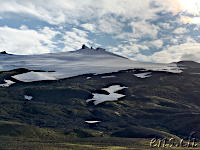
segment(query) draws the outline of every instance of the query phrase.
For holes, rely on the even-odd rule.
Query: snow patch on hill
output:
[[[101,78],[105,79],[106,78],[113,78],[117,77],[113,75],[111,76],[102,76]]]
[[[36,72],[32,71],[30,72],[21,74],[13,76],[12,77],[20,81],[27,82],[39,81],[46,80],[57,80],[56,75],[57,77],[57,74],[53,72]]]
[[[104,102],[109,101],[116,101],[120,98],[124,97],[126,95],[115,93],[116,92],[123,89],[127,88],[129,87],[124,87],[124,86],[122,87],[118,85],[114,85],[112,86],[111,86],[107,88],[102,88],[102,90],[104,90],[108,92],[109,94],[109,95],[94,93],[93,94],[93,98],[91,99],[86,100],[87,103],[91,101],[93,101],[94,105],[97,105]]]
[[[91,124],[96,124],[102,122],[100,121],[85,121],[86,123]]]
[[[0,87],[8,87],[13,84],[16,83],[10,80],[4,80],[5,83],[4,84],[0,84]]]
[[[152,76],[151,74],[150,76],[151,72],[144,72],[146,73],[142,73],[134,74],[134,75],[139,78],[147,78]]]
[[[32,96],[24,95],[24,99],[29,101],[33,99],[33,97]]]

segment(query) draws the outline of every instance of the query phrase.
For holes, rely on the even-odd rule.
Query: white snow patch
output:
[[[102,90],[104,90],[108,92],[109,93],[113,93],[126,88],[129,88],[124,86],[122,87],[119,85],[113,85],[107,88],[102,88]]]
[[[129,87],[121,87],[118,85],[114,85],[112,86],[111,86],[107,88],[102,88],[102,90],[104,90],[110,93],[109,94],[109,95],[94,93],[93,94],[93,98],[91,99],[86,100],[86,102],[95,101],[93,102],[95,106],[96,105],[97,105],[104,102],[109,101],[116,101],[120,98],[124,97],[126,95],[115,93],[113,93],[123,89],[127,88]]]
[[[91,78],[92,77],[88,77],[86,78],[87,80]]]
[[[84,121],[89,124],[93,124],[100,123],[102,121]]]
[[[103,76],[100,78],[115,78],[117,76],[112,75],[110,76]]]
[[[34,98],[32,96],[24,95],[24,97],[25,99],[30,101],[31,100]]]
[[[144,72],[146,73],[142,73],[134,74],[134,75],[139,78],[145,78],[153,76],[148,74],[151,74],[151,72]]]
[[[5,84],[0,84],[0,87],[8,87],[13,84],[16,83],[10,80],[4,80]]]
[[[12,77],[20,81],[27,82],[39,81],[46,80],[56,80],[59,78],[56,78],[56,73],[52,72],[36,72],[32,71],[30,72],[21,74],[13,76]]]

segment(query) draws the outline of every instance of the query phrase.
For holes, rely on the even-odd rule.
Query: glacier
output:
[[[12,76],[14,78],[20,81],[25,82],[29,82],[47,80],[57,80],[85,74],[103,74],[108,73],[117,72],[121,70],[136,69],[142,69],[154,71],[162,71],[174,73],[180,73],[183,71],[175,64],[170,64],[152,63],[140,62],[134,61],[129,59],[112,53],[105,50],[106,49],[100,48],[95,49],[85,48],[87,49],[82,49],[74,51],[63,52],[57,53],[52,53],[37,55],[16,55],[0,54],[0,71],[9,71],[14,69],[23,68],[30,70],[31,71],[23,74],[19,74]]]

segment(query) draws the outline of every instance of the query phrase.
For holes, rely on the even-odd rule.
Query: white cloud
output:
[[[149,47],[145,45],[142,45],[129,42],[131,43],[127,44],[121,44],[117,46],[119,47],[108,47],[109,51],[110,51],[119,55],[126,57],[134,57],[136,53],[137,54],[141,52],[139,51],[149,50]]]
[[[24,30],[28,30],[28,27],[25,25],[21,25],[19,29]]]
[[[195,27],[195,28],[192,29],[194,30],[199,30],[199,27]]]
[[[135,57],[132,58],[132,60],[139,61],[148,62],[152,62],[152,61],[151,57],[145,55],[138,53],[140,54],[136,54]]]
[[[72,31],[78,35],[80,37],[87,37],[88,36],[86,31],[81,30],[76,28],[73,28]]]
[[[129,23],[130,27],[132,28],[132,32],[122,32],[116,35],[114,38],[119,39],[123,39],[129,41],[132,39],[135,40],[137,38],[141,38],[148,37],[152,39],[156,39],[159,31],[160,31],[160,30],[159,26],[157,26],[148,22],[144,20],[140,20],[142,21],[138,21]]]
[[[157,40],[150,42],[152,45],[158,49],[163,47],[163,41],[159,39],[160,40]]]
[[[157,16],[155,12],[155,9],[151,9],[150,2],[151,4],[151,0],[127,0],[123,1],[119,0],[99,0],[100,5],[98,4],[102,11],[101,10],[101,15],[110,14],[114,14],[118,16],[121,16],[123,21],[124,18],[128,20],[131,20],[135,18],[138,18],[146,20],[149,19],[153,19]]]
[[[67,22],[72,23],[76,22],[78,18],[83,16],[83,14],[87,15],[89,11],[85,11],[85,8],[89,5],[90,1],[90,0],[83,1],[79,0],[74,0],[76,1],[70,0],[67,1],[63,0],[56,0],[58,1],[50,0],[46,0],[38,1],[29,0],[31,1],[23,0],[18,1],[16,0],[8,0],[10,1],[1,0],[1,5],[0,12],[2,13],[9,12],[17,14],[20,14],[24,16],[29,16],[34,17],[47,22],[51,24],[59,24]]]
[[[126,23],[126,21],[132,22],[135,18],[139,18],[143,20],[155,19],[157,16],[156,12],[159,11],[151,8],[150,4],[152,0],[127,0],[123,1],[119,0],[100,0],[96,1],[90,0],[59,0],[53,1],[55,0],[46,0],[38,1],[40,0],[35,1],[31,0],[27,1],[28,0],[19,0],[21,1],[13,0],[6,1],[4,0],[0,0],[1,5],[0,10],[0,14],[4,15],[6,13],[12,13],[35,18],[45,21],[51,24],[57,24],[57,25],[66,23],[79,25],[79,21],[86,23],[85,28],[92,30],[92,27],[86,24],[92,20],[96,22],[92,24],[100,25],[99,26],[100,31],[104,31],[107,33],[112,33],[117,30],[123,27],[121,23]],[[115,18],[119,18],[119,20],[113,19]]]
[[[114,53],[119,52],[119,48],[117,47],[108,46],[107,49],[109,51]]]
[[[141,45],[132,43],[130,46],[130,50],[134,52],[139,52],[141,50],[149,50],[149,47],[145,46],[146,45]]]
[[[200,43],[196,42],[193,38],[189,36],[187,37],[183,36],[180,40],[178,36],[176,37],[170,37],[166,39],[167,41],[171,39],[175,39],[173,45],[166,45],[164,48],[163,47],[163,43],[165,39],[161,39],[147,42],[137,43],[137,44],[129,42],[128,44],[127,42],[123,45],[121,44],[117,47],[110,47],[109,49],[110,51],[115,53],[132,59],[132,60],[148,62],[166,63],[177,62],[183,60],[190,60],[198,62],[200,62]],[[156,48],[162,48],[164,49],[163,50],[156,52],[151,55],[148,56],[143,54],[143,50],[148,50],[153,47],[152,46]],[[180,44],[178,44],[179,40],[184,41],[184,43]]]
[[[153,24],[150,24],[149,22],[142,20],[144,21],[135,22],[131,22],[130,24],[132,28],[133,32],[133,36],[136,37],[144,37],[148,36],[146,37],[156,38],[158,33],[158,32],[160,29],[159,27]]]
[[[24,55],[25,54],[32,54],[49,53],[54,47],[54,43],[52,42],[52,38],[59,32],[54,31],[47,27],[46,27],[40,31],[30,30],[26,27],[22,25],[20,28],[21,29],[16,29],[5,26],[6,27],[0,27],[0,46],[2,51],[6,51],[10,53],[16,54],[20,54]],[[45,31],[48,30],[48,32]],[[45,46],[43,45],[44,43],[45,45]]]
[[[159,26],[164,29],[169,30],[167,29],[172,29],[172,28],[169,23],[159,23]]]
[[[95,32],[96,28],[95,24],[86,23],[81,25],[81,26],[85,29],[91,32]]]
[[[0,51],[7,51],[8,53],[25,55],[26,54],[35,54],[48,53],[56,51],[71,51],[76,50],[81,48],[82,44],[86,44],[88,46],[99,46],[99,45],[87,39],[88,36],[86,31],[81,30],[74,28],[73,27],[72,31],[67,31],[63,34],[48,27],[45,27],[42,29],[37,30],[39,31],[27,29],[29,28],[23,24],[19,29],[11,28],[6,26],[4,27],[0,27],[0,45],[1,49]],[[63,37],[62,41],[54,38],[59,34]],[[60,43],[60,45],[62,43],[65,45],[63,49],[56,45]]]
[[[94,45],[96,44],[91,41],[92,40],[87,39],[87,35],[88,36],[86,31],[78,30],[80,29],[73,28],[72,31],[66,31],[65,35],[62,37],[66,40],[63,43],[65,44],[65,48],[64,46],[63,51],[71,51],[76,50],[81,48],[82,44],[86,44],[87,46],[91,46],[91,44],[95,44]]]
[[[162,51],[157,52],[150,56],[145,56],[141,54],[138,55],[140,56],[136,56],[136,59],[143,61],[150,61],[162,63],[166,63],[177,62],[183,60],[192,60],[198,62],[200,62],[200,43],[194,43],[186,42],[188,43],[183,43],[185,44],[171,46],[167,48]]]
[[[174,37],[175,38],[171,38],[170,41],[172,44],[176,44],[177,46],[178,42],[178,38]]]
[[[120,23],[116,18],[106,17],[107,18],[103,18],[98,21],[97,26],[100,31],[106,33],[111,34],[116,33],[114,34],[119,33],[121,32],[124,25],[125,24]]]
[[[119,39],[121,39],[129,41],[132,39],[136,40],[135,39],[136,37],[132,34],[134,33],[127,32],[123,32],[121,33],[120,33],[115,36],[114,37],[114,38]]]
[[[186,38],[186,43],[190,43],[193,44],[191,43],[196,44],[196,40],[189,36]]]
[[[178,34],[183,34],[188,32],[189,31],[185,28],[179,27],[181,28],[178,28],[173,31],[173,33]]]
[[[54,31],[54,30],[48,27],[44,27],[44,28],[39,30],[41,34],[45,35],[47,39],[53,39],[56,35],[60,34],[62,34],[57,31]]]

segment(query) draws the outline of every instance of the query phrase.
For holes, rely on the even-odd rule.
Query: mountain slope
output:
[[[31,144],[32,148],[38,149],[37,146],[41,144],[41,140],[50,145],[46,145],[46,149],[50,149],[49,146],[53,149],[58,148],[84,149],[84,145],[87,145],[85,149],[100,149],[106,146],[119,146],[122,148],[150,149],[149,143],[153,137],[157,138],[167,138],[168,140],[173,137],[180,142],[179,138],[188,137],[191,132],[196,132],[195,137],[200,139],[200,130],[199,126],[200,120],[200,74],[200,68],[198,63],[188,62],[180,62],[184,64],[182,73],[173,73],[166,71],[153,71],[142,69],[126,69],[104,74],[102,73],[97,75],[90,72],[89,74],[80,74],[77,76],[56,80],[29,82],[21,82],[13,79],[12,76],[18,75],[26,72],[30,72],[33,68],[19,69],[8,71],[2,71],[0,74],[0,80],[3,85],[4,79],[17,82],[8,87],[0,87],[0,127],[2,132],[0,132],[0,146],[4,145],[3,149],[9,149],[17,146],[25,150],[27,145]],[[105,62],[101,59],[119,60],[120,58],[124,63],[127,60],[134,64],[140,65],[144,63],[135,62],[103,51],[92,51],[92,55],[89,48],[87,51],[81,50],[78,52],[70,52],[69,60],[65,60],[66,58],[65,53],[40,55],[40,59],[45,61],[54,59],[59,62],[62,58],[64,62],[69,62],[76,66],[78,60],[82,59],[85,67],[87,60],[89,66],[103,67],[109,60]],[[104,89],[108,89],[113,85],[117,85],[123,87],[128,87],[116,92],[126,96],[116,101],[105,102],[95,105],[91,102],[87,103],[86,100],[92,98],[93,93],[97,93],[107,95],[110,93]],[[38,64],[32,62],[38,69],[43,66],[47,68],[47,64]],[[88,119],[90,121],[102,121],[98,124],[87,124]],[[30,100],[26,100],[25,95],[34,97]],[[89,64],[95,59],[99,60],[94,64]],[[8,144],[11,140],[16,142],[12,145]],[[24,147],[20,147],[23,143],[23,141],[27,141]],[[70,56],[71,53],[75,53],[74,57]],[[108,68],[115,64],[108,64]],[[39,56],[31,60],[32,61],[39,58]],[[17,56],[16,62],[21,56]],[[20,61],[18,65],[23,67]],[[29,63],[27,67],[33,67]],[[51,145],[52,141],[57,145]],[[148,65],[153,69],[152,64]],[[35,140],[35,144],[30,141]],[[103,63],[97,66],[99,62]],[[48,139],[43,137],[47,135]],[[3,67],[6,66],[4,61]],[[184,139],[184,143],[188,142]],[[23,59],[26,60],[28,56]],[[67,144],[60,144],[70,142]],[[66,65],[65,63],[61,68]]]

